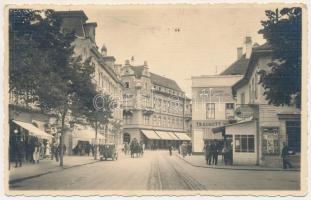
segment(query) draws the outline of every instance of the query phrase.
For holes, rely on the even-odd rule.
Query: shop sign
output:
[[[194,127],[201,128],[208,127],[206,128],[210,127],[213,127],[222,126],[226,124],[227,123],[229,122],[225,121],[193,121]]]

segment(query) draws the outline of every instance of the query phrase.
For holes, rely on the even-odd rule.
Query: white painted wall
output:
[[[250,121],[252,122],[247,122],[239,124],[232,125],[226,127],[226,135],[232,135],[233,137],[233,161],[234,165],[256,165],[257,157],[257,148],[256,127],[256,122],[254,121]],[[253,152],[235,152],[235,136],[237,135],[254,135],[255,141],[254,140],[255,148],[254,146],[255,151]]]
[[[203,152],[204,145],[203,134],[203,129],[193,129],[192,138],[192,139],[193,152],[199,153]]]

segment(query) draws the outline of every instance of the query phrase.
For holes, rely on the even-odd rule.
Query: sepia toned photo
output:
[[[307,173],[307,103],[306,94],[307,72],[306,7],[302,4],[221,4],[121,5],[7,5],[5,12],[5,48],[4,87],[5,100],[4,141],[4,182],[6,193],[10,195],[165,195],[302,195],[306,193]]]

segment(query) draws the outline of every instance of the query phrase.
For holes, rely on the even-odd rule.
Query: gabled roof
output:
[[[246,71],[249,61],[250,60],[245,58],[245,53],[242,57],[233,63],[226,69],[221,73],[219,74],[222,75],[244,75]]]
[[[252,74],[256,67],[255,61],[261,54],[261,56],[264,55],[271,54],[272,50],[271,46],[267,43],[264,44],[258,47],[253,48],[251,56],[249,60],[248,66],[247,66],[245,74],[242,79],[233,85],[232,88],[233,92],[235,93],[237,89],[238,89],[248,83],[249,80]]]
[[[156,74],[152,73],[150,73],[151,77],[151,82],[154,84],[165,87],[178,91],[182,91],[181,89],[176,82],[176,81],[173,80]]]

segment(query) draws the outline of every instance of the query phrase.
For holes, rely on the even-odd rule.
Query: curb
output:
[[[255,169],[247,168],[237,168],[221,167],[207,166],[197,165],[190,162],[186,160],[180,156],[175,154],[175,156],[182,160],[188,164],[194,167],[205,168],[215,169],[224,170],[237,170],[254,171],[281,171],[286,172],[284,171],[289,172],[300,172],[300,169],[292,169],[288,170],[280,169],[262,169],[256,168],[258,169],[254,168]]]
[[[51,170],[43,173],[29,176],[21,178],[19,178],[12,180],[9,181],[9,184],[12,184],[24,181],[30,179],[39,177],[45,175],[50,174],[55,172],[59,172],[59,171],[73,168],[87,165],[92,164],[99,162],[101,161],[99,160],[94,161],[90,162],[77,165],[69,166],[68,167],[64,166],[62,167],[58,166],[55,170]]]

